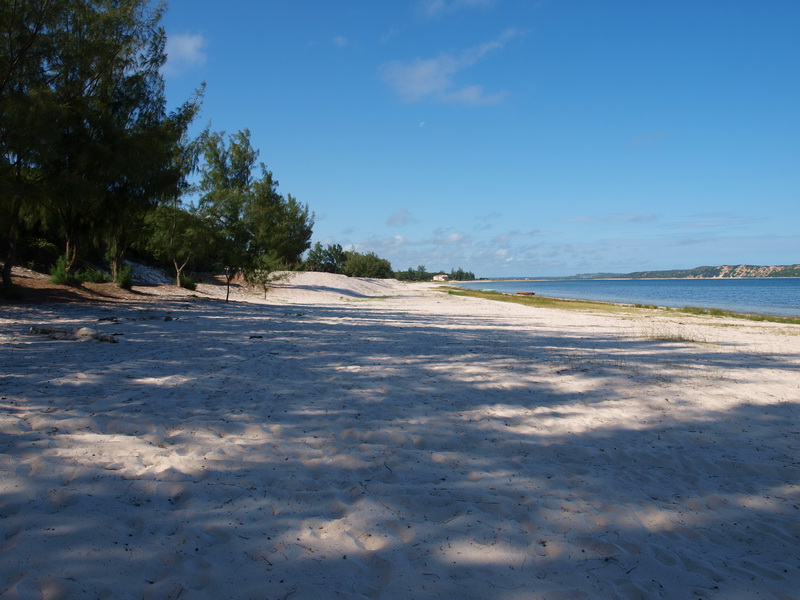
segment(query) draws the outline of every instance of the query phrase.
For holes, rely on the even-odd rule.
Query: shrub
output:
[[[109,277],[105,273],[93,268],[88,267],[77,272],[75,278],[78,282],[105,283],[109,281]]]
[[[60,256],[50,271],[50,281],[53,283],[67,285],[76,285],[84,282],[97,283],[105,283],[110,281],[109,276],[97,269],[89,267],[75,271],[74,273],[68,273],[66,269],[66,260],[64,256]]]
[[[132,275],[132,267],[126,264],[120,268],[118,272],[116,277],[115,282],[120,287],[127,290],[131,289],[133,284]]]
[[[180,287],[191,291],[195,291],[197,286],[197,282],[193,276],[189,275],[182,275],[180,282]]]
[[[57,284],[72,285],[77,283],[75,275],[67,272],[66,267],[66,259],[64,256],[60,256],[56,261],[56,262],[50,270],[50,282]]]

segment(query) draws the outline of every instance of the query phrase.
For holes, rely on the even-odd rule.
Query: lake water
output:
[[[531,291],[540,296],[548,297],[676,307],[693,306],[705,308],[718,308],[734,311],[800,317],[800,278],[746,278],[740,279],[587,280],[489,281],[458,283],[460,287],[472,289],[492,289],[499,292],[514,293],[518,291]]]

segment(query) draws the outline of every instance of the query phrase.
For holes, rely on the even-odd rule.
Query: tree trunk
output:
[[[11,214],[7,225],[6,232],[8,243],[4,264],[2,271],[2,282],[5,287],[10,287],[12,284],[12,268],[16,261],[16,257],[19,216],[22,202],[17,194],[14,194]],[[16,174],[17,182],[20,178],[20,166],[18,161],[16,168]]]
[[[12,275],[11,271],[16,259],[17,224],[19,213],[19,203],[15,203],[14,211],[11,216],[8,228],[8,243],[6,255],[2,272],[2,282],[5,287],[10,287],[12,284]]]
[[[191,257],[191,253],[189,253],[181,265],[178,264],[178,259],[173,256],[172,260],[176,273],[176,283],[177,287],[181,287],[181,280],[182,272],[188,263]]]
[[[176,286],[180,288],[181,286],[181,276],[183,268],[183,266],[179,267],[177,261],[173,260],[173,264],[175,268],[176,274]]]
[[[76,265],[78,253],[78,243],[75,235],[67,234],[66,238],[65,257],[65,271],[68,276],[72,274]]]

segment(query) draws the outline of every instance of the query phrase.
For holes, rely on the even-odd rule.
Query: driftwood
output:
[[[31,326],[29,333],[45,335],[52,339],[59,339],[79,341],[85,341],[90,339],[94,339],[101,342],[114,343],[118,343],[118,339],[111,335],[95,331],[87,327],[83,327],[77,330],[42,326]]]

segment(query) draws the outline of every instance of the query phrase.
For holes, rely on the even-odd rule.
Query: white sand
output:
[[[2,306],[0,327],[0,598],[369,599],[787,599],[800,597],[800,422],[800,327],[676,316],[645,318],[536,309],[441,294],[431,286],[368,281],[306,273],[270,292],[267,303],[238,289],[231,304],[203,296],[214,291],[201,286],[197,299],[168,287],[158,304]],[[120,343],[60,340],[27,333],[32,325],[95,330],[119,337]]]

